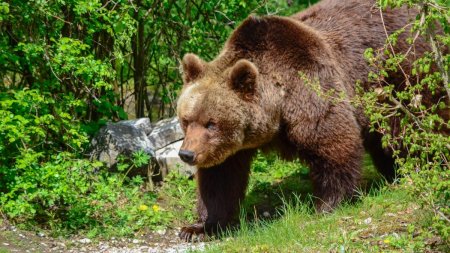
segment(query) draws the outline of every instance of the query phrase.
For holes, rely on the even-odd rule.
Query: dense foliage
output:
[[[387,39],[385,47],[377,52],[369,48],[366,52],[366,56],[374,71],[370,74],[370,78],[379,85],[373,92],[367,93],[362,97],[366,112],[370,119],[374,130],[384,134],[383,143],[392,150],[406,190],[413,194],[422,206],[433,211],[435,215],[433,222],[434,229],[448,242],[450,238],[450,109],[450,86],[449,82],[450,72],[450,5],[448,1],[434,0],[380,0],[381,8],[399,8],[403,5],[419,11],[417,17],[412,24],[393,34]],[[408,81],[400,86],[387,82],[389,74],[393,72],[402,72]],[[424,39],[429,47],[428,51],[422,56],[415,55],[415,45],[420,39]],[[394,51],[395,46],[401,39],[405,39],[410,46],[406,53],[401,53]],[[413,62],[409,72],[401,67],[406,60],[412,58]],[[430,95],[438,97],[437,101],[430,102]],[[397,122],[396,127],[392,127],[392,122]]]

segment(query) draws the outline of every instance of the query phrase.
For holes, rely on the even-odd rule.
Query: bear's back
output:
[[[391,34],[405,26],[410,21],[414,19],[417,11],[404,8],[391,10],[391,9],[380,11],[376,4],[376,1],[358,0],[323,0],[306,10],[293,15],[291,17],[319,31],[338,57],[339,63],[344,70],[348,70],[349,78],[353,81],[359,80],[366,81],[368,73],[370,70],[364,57],[364,51],[368,48],[378,49],[384,47],[386,40],[386,34]],[[399,40],[400,42],[395,49],[399,52],[405,51],[408,47],[403,40]]]

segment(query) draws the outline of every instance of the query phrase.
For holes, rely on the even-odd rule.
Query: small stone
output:
[[[368,217],[370,218],[365,219],[364,222],[366,224],[370,224],[372,222],[372,218]]]
[[[139,242],[139,240],[137,239],[133,239],[132,242],[134,244],[138,244]]]
[[[156,233],[160,235],[165,235],[166,231],[165,229],[160,229],[162,230],[157,230]]]
[[[41,232],[39,232],[38,231],[37,236],[41,237],[45,237],[45,234]]]
[[[264,211],[266,212],[263,212],[263,216],[267,218],[270,217],[270,213],[268,211]]]
[[[82,238],[84,239],[80,239],[79,242],[85,244],[87,244],[91,242],[92,241],[88,238]]]
[[[102,244],[100,247],[101,250],[105,250],[109,248],[109,245],[105,244]]]
[[[3,243],[4,246],[9,246],[9,243]]]

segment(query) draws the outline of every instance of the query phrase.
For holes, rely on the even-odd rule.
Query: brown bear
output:
[[[288,158],[299,157],[311,167],[310,175],[317,200],[315,204],[318,212],[328,212],[337,206],[342,200],[355,194],[361,174],[361,166],[365,147],[374,158],[375,164],[386,177],[393,178],[393,159],[381,146],[380,135],[368,133],[368,122],[361,108],[355,108],[349,101],[354,95],[357,80],[365,87],[371,86],[367,79],[370,69],[363,56],[365,48],[381,48],[385,43],[386,35],[402,27],[417,14],[413,11],[401,9],[383,11],[382,16],[374,1],[360,0],[325,0],[291,17],[270,16],[264,17],[249,17],[233,32],[219,55],[212,62],[206,62],[193,54],[186,54],[182,61],[184,87],[178,100],[177,111],[185,136],[179,155],[184,162],[197,166],[198,200],[198,223],[182,228],[180,235],[181,239],[190,240],[194,234],[202,236],[224,228],[235,220],[247,186],[252,158],[258,148],[269,148],[278,150],[281,156]],[[305,82],[305,77],[309,80],[317,80],[322,91],[334,91],[345,98],[335,101],[321,96]],[[400,41],[395,47],[400,52],[409,46]],[[420,53],[425,49],[417,46],[416,53]]]

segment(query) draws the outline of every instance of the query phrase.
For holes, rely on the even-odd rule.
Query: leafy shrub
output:
[[[184,175],[179,174],[177,171],[172,171],[164,178],[164,182],[163,186],[159,189],[159,195],[162,199],[165,204],[166,209],[171,210],[176,219],[172,220],[181,224],[177,225],[184,225],[187,223],[195,222],[193,221],[197,218],[196,215],[195,205],[196,199],[196,184],[194,180],[189,179]]]
[[[62,97],[58,100],[54,98],[47,92],[42,92],[36,89],[25,89],[23,90],[12,90],[8,92],[0,93],[0,189],[4,192],[8,192],[28,169],[34,167],[39,167],[41,163],[48,160],[50,154],[65,151],[79,151],[88,140],[87,136],[80,129],[80,124],[70,113],[70,111],[79,109],[81,101],[74,100],[70,95]]]
[[[374,130],[384,134],[383,143],[392,149],[401,174],[405,189],[415,196],[423,207],[432,210],[435,215],[433,225],[434,229],[448,242],[450,233],[450,166],[449,162],[450,152],[450,138],[448,134],[450,127],[449,117],[450,91],[449,81],[450,71],[450,55],[448,50],[450,45],[450,11],[448,1],[432,0],[423,1],[413,0],[380,0],[381,8],[406,6],[420,11],[417,18],[412,24],[393,34],[388,38],[384,49],[377,51],[370,49],[366,50],[366,57],[374,70],[369,77],[380,86],[371,92],[363,94],[363,101]],[[403,71],[400,64],[409,58],[413,58],[412,70],[404,75],[412,80],[406,83],[403,89],[394,89],[394,85],[386,82],[390,72],[395,71]],[[429,45],[430,50],[420,57],[414,54],[414,44],[422,36]],[[398,41],[403,39],[402,34],[408,34],[406,41],[410,45],[410,49],[404,53],[395,52],[393,49]],[[431,104],[426,100],[430,95],[441,96],[439,100]],[[393,129],[390,124],[396,120],[399,124],[398,129]]]
[[[42,225],[56,233],[68,234],[73,233],[80,229],[88,231],[91,236],[101,233],[113,235],[130,235],[146,227],[154,228],[167,225],[172,217],[171,213],[160,208],[156,203],[157,195],[144,189],[144,179],[138,176],[131,179],[120,173],[111,174],[102,169],[102,163],[76,159],[69,153],[63,152],[51,158],[51,162],[46,162],[28,167],[20,176],[16,177],[14,184],[9,183],[8,192],[0,195],[1,211],[7,215],[11,220],[20,225],[29,228],[29,225]]]

